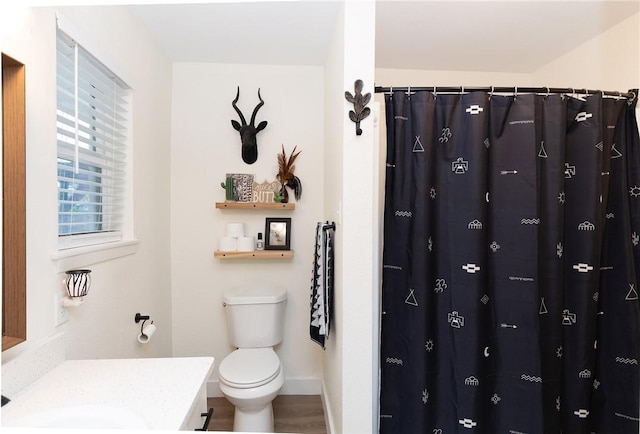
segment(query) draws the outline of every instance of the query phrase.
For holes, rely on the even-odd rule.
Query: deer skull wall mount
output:
[[[239,132],[240,134],[242,145],[242,158],[245,163],[252,164],[257,160],[258,154],[256,134],[267,126],[267,121],[262,121],[255,127],[255,120],[257,112],[264,103],[260,95],[260,89],[258,89],[258,95],[260,103],[254,108],[249,125],[246,121],[242,113],[236,104],[239,99],[239,86],[238,86],[236,98],[233,100],[232,105],[238,114],[242,123],[242,124],[235,120],[231,121],[233,128]]]

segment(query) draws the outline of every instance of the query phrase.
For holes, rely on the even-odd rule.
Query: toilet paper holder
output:
[[[136,314],[134,319],[136,324],[142,321],[140,332],[141,335],[145,335],[144,332],[145,321],[150,320],[150,315],[141,315],[140,313],[136,313]],[[151,321],[151,324],[153,324],[153,321]]]

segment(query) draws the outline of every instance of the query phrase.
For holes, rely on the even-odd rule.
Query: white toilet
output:
[[[274,428],[272,401],[277,395],[284,383],[284,374],[279,358],[272,348],[283,340],[286,297],[286,290],[279,288],[256,287],[231,291],[224,294],[224,303],[230,342],[237,349],[223,359],[219,366],[220,389],[226,398],[235,406],[234,423],[234,431],[247,432],[273,432]]]

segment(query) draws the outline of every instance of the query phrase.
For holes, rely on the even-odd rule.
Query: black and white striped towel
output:
[[[333,224],[318,222],[316,228],[312,278],[311,281],[311,291],[310,304],[311,308],[310,327],[310,338],[324,349],[326,349],[325,342],[329,334],[332,311],[333,295],[334,273],[333,240],[334,233]]]

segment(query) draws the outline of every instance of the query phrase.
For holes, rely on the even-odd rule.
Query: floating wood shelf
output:
[[[275,202],[271,203],[247,202],[216,202],[215,206],[218,209],[247,209],[270,210],[276,210],[280,209],[287,210],[291,210],[295,209],[295,203],[279,203]]]
[[[227,259],[291,259],[294,255],[293,250],[259,250],[261,251],[239,252],[234,252],[214,251],[214,258]]]

